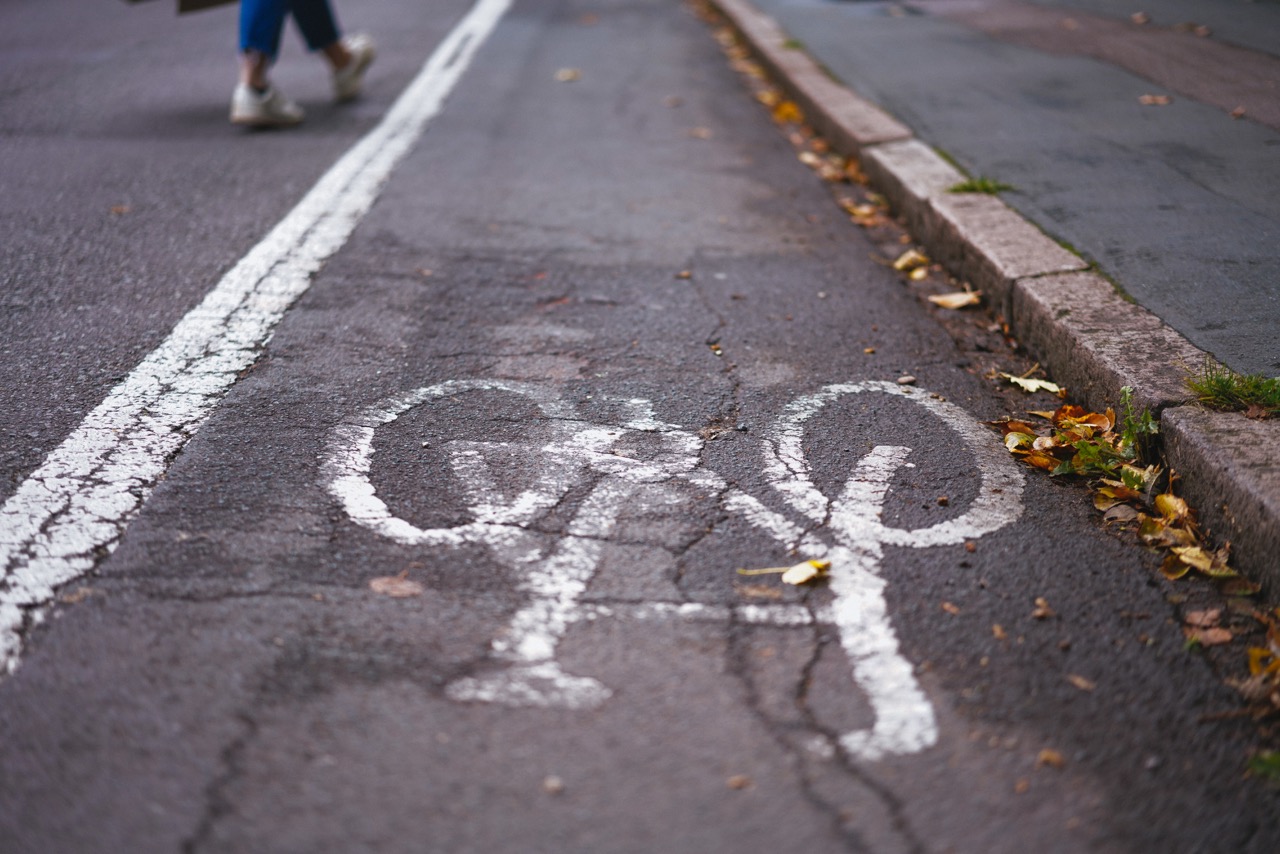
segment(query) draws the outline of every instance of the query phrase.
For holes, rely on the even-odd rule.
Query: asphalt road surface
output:
[[[1180,609],[1205,591],[1166,583],[1131,537],[1104,530],[1084,490],[1017,469],[982,422],[1034,407],[983,376],[991,366],[1027,368],[981,316],[932,309],[841,210],[732,70],[705,21],[676,1],[340,2],[344,25],[376,34],[382,53],[357,104],[330,107],[324,69],[289,36],[275,79],[310,115],[296,132],[246,134],[227,125],[235,11],[175,18],[169,5],[12,1],[0,8],[0,468],[0,633],[0,850],[7,852],[602,851],[1276,851],[1275,791],[1242,773],[1256,734],[1210,659],[1185,647]],[[827,558],[831,578],[799,588],[737,571]]]

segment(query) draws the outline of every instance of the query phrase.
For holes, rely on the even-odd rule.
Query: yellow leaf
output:
[[[1157,512],[1168,521],[1173,522],[1185,519],[1190,515],[1190,508],[1184,500],[1170,493],[1157,495],[1154,501],[1154,506]]]
[[[811,559],[789,567],[774,567],[759,569],[737,569],[738,575],[751,576],[770,574],[780,574],[782,582],[794,585],[800,585],[825,576],[830,567],[830,562],[825,560]]]
[[[1159,94],[1146,94],[1139,96],[1139,104],[1146,105],[1162,106],[1170,104],[1172,100],[1170,96]]]
[[[756,93],[755,97],[759,102],[768,107],[773,108],[780,104],[782,101],[781,95],[775,90],[771,89],[765,89]]]
[[[944,601],[941,605],[941,609],[945,612],[951,615],[958,615],[960,612],[960,608],[954,604],[948,601]]]
[[[1037,757],[1036,764],[1037,767],[1046,766],[1059,769],[1065,766],[1065,759],[1059,751],[1049,748],[1045,748],[1040,751]]]
[[[580,69],[572,68],[561,68],[555,74],[555,79],[560,82],[572,82],[581,79],[581,73]]]
[[[1017,432],[1011,432],[1006,435],[1004,439],[1006,447],[1010,452],[1029,446],[1034,442],[1036,437],[1027,433]]]
[[[927,297],[929,301],[944,308],[957,309],[980,304],[980,292],[961,291],[938,295],[931,295]]]
[[[1023,457],[1024,461],[1033,466],[1048,471],[1053,471],[1058,467],[1059,461],[1055,458],[1042,452],[1033,452]]]
[[[917,268],[926,266],[930,263],[930,259],[921,252],[915,249],[909,249],[897,258],[893,264],[894,269],[904,273]]]
[[[1161,572],[1168,580],[1177,580],[1185,576],[1190,570],[1190,566],[1181,561],[1177,555],[1169,554],[1165,558],[1161,566]]]
[[[1209,572],[1213,567],[1213,558],[1199,546],[1180,546],[1170,548],[1171,552],[1178,556],[1184,563],[1202,572]]]
[[[929,271],[927,267],[922,266],[911,270],[908,274],[909,278],[913,281],[922,281],[928,277]]]
[[[791,567],[782,575],[781,579],[785,584],[800,585],[825,577],[830,567],[830,562],[825,560],[808,560]]]
[[[803,113],[795,102],[788,100],[784,100],[776,105],[773,109],[772,115],[774,120],[779,123],[789,123],[798,124],[803,122],[804,118]]]
[[[1248,651],[1249,668],[1251,676],[1258,676],[1265,672],[1268,668],[1268,663],[1274,665],[1278,659],[1270,650],[1258,647],[1251,647]]]

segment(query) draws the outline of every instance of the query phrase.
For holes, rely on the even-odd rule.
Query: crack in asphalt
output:
[[[226,791],[244,774],[243,759],[251,743],[256,739],[259,729],[256,719],[243,709],[235,713],[243,730],[224,746],[219,757],[220,771],[209,782],[204,791],[204,809],[190,835],[182,841],[180,850],[185,854],[197,854],[210,842],[217,823],[226,816],[235,812]]]

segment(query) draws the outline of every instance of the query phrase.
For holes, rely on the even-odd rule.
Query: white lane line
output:
[[[379,124],[337,161],[290,213],[219,282],[200,304],[183,317],[165,341],[142,361],[13,494],[0,510],[0,675],[17,667],[26,612],[50,602],[56,588],[84,574],[112,550],[166,468],[233,384],[239,372],[253,363],[286,309],[306,290],[315,271],[342,246],[373,203],[390,172],[415,143],[510,5],[511,0],[480,0],[438,47]]]

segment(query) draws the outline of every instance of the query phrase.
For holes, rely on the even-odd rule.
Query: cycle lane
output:
[[[730,485],[784,512],[767,458],[788,406],[831,386],[917,374],[921,395],[940,394],[980,419],[1000,415],[1002,402],[954,365],[963,358],[889,273],[873,264],[735,85],[690,20],[629,8],[588,25],[554,5],[525,10],[459,93],[467,112],[446,119],[410,157],[381,202],[276,333],[266,358],[242,381],[173,469],[87,596],[43,633],[11,689],[54,714],[99,707],[78,758],[54,751],[70,769],[101,761],[94,775],[63,774],[90,809],[113,806],[145,827],[138,804],[120,804],[93,783],[189,751],[199,769],[156,804],[185,807],[191,848],[364,844],[381,848],[632,850],[796,846],[833,850],[1018,850],[1051,826],[1062,833],[1040,847],[1098,851],[1143,814],[1111,816],[1094,788],[1113,767],[1078,750],[1064,775],[1027,770],[1040,745],[1080,740],[1099,717],[1115,725],[1158,709],[1172,732],[1186,731],[1184,710],[1172,711],[1167,665],[1210,696],[1216,683],[1161,644],[1156,667],[1129,644],[1093,696],[1061,685],[1059,636],[1011,639],[1005,663],[987,621],[1028,625],[1029,579],[1061,587],[1049,596],[1062,613],[1114,626],[1117,606],[1155,611],[1161,597],[1135,568],[1078,599],[1011,530],[933,550],[883,549],[891,620],[940,720],[940,745],[915,756],[869,763],[834,756],[831,735],[864,729],[875,719],[820,615],[830,592],[763,594],[732,571],[787,559],[788,548],[726,501]],[[573,457],[547,450],[566,437],[630,424],[633,435],[575,449],[592,455],[592,476],[517,526],[543,553],[576,536],[601,546],[554,659],[571,673],[597,679],[612,695],[592,709],[518,708],[450,696],[449,686],[494,668],[494,643],[529,600],[520,569],[477,542],[447,549],[400,543],[360,525],[331,494],[324,466],[335,429],[384,401],[456,380],[538,387],[567,410],[548,413],[497,386],[407,409],[375,433],[368,479],[390,512],[425,530],[465,524],[477,515],[462,460],[479,458],[504,507]],[[899,394],[834,400],[802,430],[814,489],[837,500],[877,446],[912,447],[883,495],[883,524],[909,531],[963,516],[979,492],[964,438]],[[695,438],[702,483],[643,483],[646,499],[621,502],[609,531],[574,531],[601,483],[665,454],[657,422]],[[1064,553],[1083,539],[1085,562],[1130,566],[1132,550],[1094,532],[1084,511],[1056,509],[1027,520]],[[1141,786],[1154,737],[1094,743],[1099,752],[1132,751],[1135,765],[1108,785]],[[396,601],[368,592],[369,579],[403,572],[427,590]],[[83,642],[80,660],[95,682],[53,678],[54,662]],[[1077,667],[1116,638],[1077,636],[1070,660]],[[1029,483],[1024,506],[1045,506],[1055,488]],[[795,625],[753,619],[751,607],[796,615]],[[25,737],[4,743],[42,744],[38,726],[19,715]],[[1110,693],[1132,675],[1149,698]],[[583,79],[559,84],[554,72],[580,62]],[[627,50],[597,34],[625,30],[633,41]],[[119,756],[105,744],[107,732],[124,733]],[[939,610],[940,601],[959,602],[958,620]],[[649,401],[652,421],[625,404]]]

